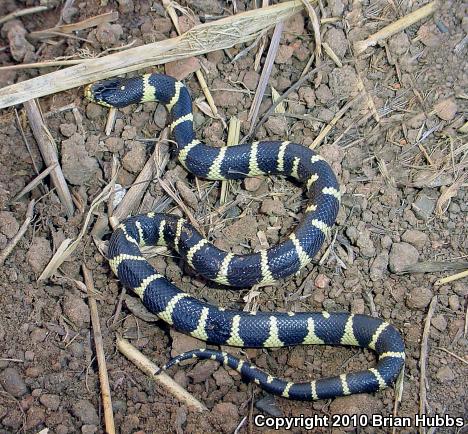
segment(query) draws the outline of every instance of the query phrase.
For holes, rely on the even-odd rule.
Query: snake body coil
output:
[[[269,249],[247,255],[236,255],[219,250],[198,233],[195,228],[182,218],[170,214],[150,213],[129,218],[116,229],[110,240],[108,254],[111,268],[125,286],[132,289],[142,300],[144,305],[161,319],[178,330],[213,344],[247,347],[278,347],[305,344],[352,345],[375,350],[379,356],[377,367],[368,370],[302,383],[293,383],[271,376],[248,363],[224,352],[202,349],[186,352],[170,360],[162,369],[189,358],[212,359],[237,370],[245,381],[253,381],[268,392],[291,399],[306,400],[324,399],[356,393],[377,391],[393,383],[404,365],[404,343],[399,333],[392,325],[373,317],[343,313],[313,312],[294,313],[262,312],[252,313],[225,309],[200,301],[179,289],[157,272],[142,256],[140,247],[146,245],[168,245],[186,260],[188,264],[206,278],[225,285],[247,287],[257,283],[268,284],[295,273],[310,262],[319,249],[336,218],[340,201],[339,185],[329,165],[318,155],[306,147],[288,142],[268,141],[221,148],[210,147],[197,140],[194,135],[191,97],[184,84],[171,77],[160,74],[149,74],[135,78],[108,80],[88,86],[85,93],[89,99],[106,106],[121,107],[146,101],[159,101],[165,104],[173,118],[171,128],[179,148],[179,160],[184,167],[196,176],[214,180],[236,179],[269,174],[285,175],[305,184],[310,199],[301,222],[285,241]]]

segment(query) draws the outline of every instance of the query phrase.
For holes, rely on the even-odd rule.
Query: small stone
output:
[[[11,238],[17,233],[19,229],[19,225],[12,212],[4,211],[0,211],[0,232],[6,236],[6,237]]]
[[[104,143],[108,151],[114,153],[118,153],[124,150],[124,140],[118,137],[110,137],[106,139]]]
[[[39,400],[42,405],[44,405],[47,409],[55,411],[59,408],[60,402],[60,398],[58,395],[50,394],[44,394],[40,396]]]
[[[376,396],[365,394],[354,394],[356,395],[336,398],[330,405],[330,413],[333,414],[359,415],[363,414],[370,415],[379,413],[382,408],[382,403]]]
[[[25,353],[25,360],[28,361],[33,361],[35,357],[35,353],[34,352],[30,350],[26,350]]]
[[[46,329],[42,328],[35,328],[30,334],[30,338],[33,343],[39,343],[44,341],[46,337],[48,332]]]
[[[431,216],[435,208],[436,200],[423,192],[419,192],[414,201],[412,207],[417,217],[424,220],[428,220]]]
[[[437,380],[441,383],[448,383],[452,382],[455,378],[455,376],[452,370],[449,366],[443,366],[437,371],[436,376]]]
[[[417,230],[406,230],[402,235],[401,239],[403,241],[413,245],[414,246],[419,249],[422,249],[424,246],[429,240],[429,238],[427,234],[421,231]]]
[[[335,17],[339,17],[343,15],[345,4],[344,6],[343,0],[328,0],[328,6],[330,7],[331,11],[331,16]]]
[[[203,360],[195,365],[195,366],[188,374],[189,377],[192,378],[193,383],[201,383],[205,381],[218,369],[219,363],[215,361],[211,360]],[[198,346],[196,348],[200,346],[198,342]]]
[[[44,422],[45,418],[45,410],[42,408],[38,406],[33,406],[27,411],[26,418],[25,430],[30,430],[36,427]]]
[[[146,162],[146,147],[144,143],[137,141],[132,141],[131,145],[130,150],[124,157],[122,161],[123,168],[131,173],[140,173],[144,166]]]
[[[304,33],[304,19],[303,14],[297,13],[287,20],[285,24],[285,28],[284,35],[286,39],[290,42],[296,40],[298,36]]]
[[[248,191],[252,192],[257,191],[260,187],[264,180],[265,179],[257,177],[253,177],[251,178],[245,178],[244,183],[245,189]]]
[[[413,246],[405,242],[399,243],[393,243],[391,251],[389,257],[389,266],[390,270],[394,273],[400,273],[406,270],[410,266],[417,263],[419,258],[419,253],[417,249]]]
[[[304,349],[301,347],[294,347],[289,353],[288,357],[288,361],[287,364],[291,367],[297,369],[303,368],[305,365],[305,356]]]
[[[259,80],[260,74],[255,71],[251,70],[247,70],[245,73],[242,81],[246,87],[250,90],[255,90],[257,87]]]
[[[315,96],[318,98],[321,103],[326,103],[332,99],[333,99],[333,95],[330,89],[327,85],[321,84],[315,91]]]
[[[81,428],[81,430],[82,434],[93,434],[97,432],[98,428],[96,425],[83,425]],[[135,434],[137,434],[136,432]]]
[[[61,155],[62,167],[65,178],[73,185],[83,185],[93,177],[95,176],[99,169],[99,166],[96,159],[89,156],[84,143],[84,137],[78,133],[74,133],[69,139],[62,141],[62,150]]]
[[[97,26],[95,35],[98,42],[104,47],[110,47],[116,44],[119,40],[123,33],[123,28],[119,24],[103,23]]]
[[[286,130],[288,126],[288,122],[284,116],[270,116],[268,120],[265,123],[265,127],[271,134],[275,135],[282,136]]]
[[[62,134],[63,135],[68,138],[72,136],[76,131],[76,125],[72,123],[66,123],[60,125],[60,131]]]
[[[375,248],[373,243],[370,237],[370,232],[366,230],[361,232],[358,237],[356,244],[359,248],[360,252],[363,257],[370,258],[374,257],[375,253]]]
[[[459,310],[460,306],[460,304],[458,296],[453,294],[454,295],[450,295],[448,300],[449,306],[451,310],[455,311]]]
[[[389,48],[392,53],[398,56],[402,55],[406,53],[410,46],[410,42],[408,37],[405,32],[400,32],[389,39]]]
[[[407,296],[406,301],[406,305],[411,309],[425,309],[430,303],[432,299],[433,295],[432,291],[428,288],[424,288],[416,287],[411,290]]]
[[[191,74],[197,71],[200,67],[200,63],[196,57],[191,57],[189,58],[179,60],[167,63],[166,62],[165,69],[166,74],[174,77],[179,80],[182,80],[186,78]]]
[[[317,110],[316,116],[319,120],[323,122],[328,123],[335,117],[334,112],[327,108],[322,107]]]
[[[119,9],[120,13],[129,13],[133,11],[134,9],[134,4],[133,0],[117,0],[117,1],[119,5]]]
[[[171,328],[170,331],[170,335],[172,340],[171,353],[171,357],[174,357],[182,353],[195,349],[200,348],[200,341],[197,339],[192,337],[176,331]]]
[[[28,391],[27,387],[23,379],[15,368],[7,368],[0,373],[0,383],[6,392],[13,396],[17,398],[25,395]]]
[[[261,213],[269,215],[284,215],[286,214],[284,206],[282,202],[278,200],[270,199],[272,198],[266,198],[262,203],[260,211]]]
[[[72,412],[83,424],[87,425],[91,424],[98,425],[99,423],[99,418],[95,408],[91,402],[85,399],[81,399],[76,402],[72,405]]]
[[[86,115],[88,119],[93,120],[100,118],[103,114],[104,110],[102,106],[96,103],[92,102],[91,102],[87,104],[86,109]]]
[[[35,237],[26,255],[26,260],[30,267],[32,271],[36,274],[40,274],[44,269],[50,260],[52,256],[52,252],[49,241],[45,238],[39,237]]]
[[[332,92],[334,96],[338,98],[347,99],[352,96],[358,92],[358,79],[354,67],[346,65],[340,68],[334,68],[330,74],[329,79],[329,85]]]
[[[230,433],[234,432],[239,422],[239,414],[237,406],[235,404],[227,402],[219,403],[214,406],[211,412],[211,415],[220,425],[225,433]]]
[[[298,93],[301,100],[304,100],[307,105],[307,108],[311,108],[315,106],[315,93],[313,89],[310,87],[306,86],[300,88]]]
[[[322,289],[326,288],[329,284],[330,282],[330,278],[323,274],[318,274],[314,281],[314,285],[318,288]]]
[[[457,104],[453,98],[449,98],[441,101],[435,104],[434,109],[437,115],[442,119],[446,121],[451,121],[455,116],[458,110]]]
[[[283,44],[279,46],[275,60],[276,65],[277,64],[283,64],[289,61],[291,58],[294,52],[295,47],[292,45],[287,45]]]
[[[376,257],[372,263],[370,270],[370,277],[372,281],[376,281],[383,278],[387,269],[389,261],[389,256],[387,252],[380,252]]]
[[[324,35],[324,42],[326,42],[337,56],[341,59],[344,57],[348,48],[348,42],[346,38],[345,34],[342,30],[335,27],[331,27]]]
[[[278,407],[278,405],[274,396],[268,394],[263,397],[255,402],[255,407],[262,412],[274,417],[280,417],[283,415],[281,411]]]
[[[90,321],[90,314],[88,305],[78,296],[70,294],[65,297],[63,304],[63,309],[64,315],[78,327],[82,328],[87,325]]]
[[[217,371],[213,373],[213,376],[218,387],[226,386],[230,386],[233,385],[234,381],[231,376],[226,370],[222,368],[217,370]]]
[[[431,322],[432,326],[434,326],[437,330],[442,331],[444,331],[445,330],[447,326],[447,322],[444,316],[442,315],[437,315],[435,316],[434,316]]]
[[[197,198],[195,194],[184,182],[180,181],[176,181],[176,188],[178,191],[183,201],[188,205],[194,210],[198,207],[199,200]]]
[[[355,314],[364,314],[365,308],[365,303],[363,299],[361,298],[356,299],[352,300],[351,305],[351,312],[353,312]]]

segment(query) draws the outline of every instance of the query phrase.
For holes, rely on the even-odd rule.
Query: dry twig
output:
[[[453,274],[453,275],[438,279],[435,283],[434,285],[439,286],[449,283],[453,281],[468,277],[468,269],[459,273]]]
[[[117,346],[118,350],[141,370],[166,389],[170,393],[176,397],[180,401],[185,403],[191,409],[198,412],[207,411],[207,408],[187,391],[174,381],[164,372],[156,374],[159,370],[159,368],[126,340],[122,338],[117,338]]]
[[[96,357],[98,365],[102,399],[104,414],[106,433],[111,434],[115,434],[115,427],[113,415],[112,404],[109,382],[101,331],[100,323],[96,301],[94,297],[95,292],[93,280],[91,271],[87,269],[87,267],[83,265],[82,269],[88,296],[88,301],[93,331],[96,354]]]
[[[15,11],[0,18],[0,25],[4,24],[6,22],[19,17],[27,15],[45,11],[49,9],[49,7],[47,6],[34,6],[36,7],[32,7],[19,10]]]

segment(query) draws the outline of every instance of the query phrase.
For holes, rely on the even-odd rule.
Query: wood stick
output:
[[[105,426],[107,434],[115,434],[115,429],[110,388],[103,344],[100,323],[96,301],[94,296],[95,292],[93,280],[91,271],[83,264],[82,269],[88,296],[88,301],[93,331],[97,362],[98,364],[101,392],[104,415]]]
[[[428,352],[428,342],[430,331],[431,321],[437,302],[437,294],[432,299],[430,304],[426,318],[424,329],[421,342],[421,347],[419,363],[420,371],[420,385],[419,408],[419,415],[423,416],[426,412],[427,399],[426,396],[426,367]],[[421,427],[420,432],[424,434],[425,429]]]
[[[141,370],[166,389],[170,393],[176,397],[180,401],[184,403],[191,409],[198,412],[207,411],[207,409],[204,404],[199,401],[183,388],[164,372],[155,375],[160,370],[156,365],[133,346],[126,340],[122,338],[117,338],[117,347],[120,352],[137,366]]]
[[[230,119],[227,139],[226,146],[230,146],[235,145],[239,143],[240,131],[240,121],[236,116],[232,116]],[[225,180],[221,182],[220,203],[221,206],[225,204],[229,182],[229,180]]]
[[[15,11],[0,18],[0,25],[4,24],[6,22],[16,18],[30,14],[32,14],[45,11],[49,9],[49,7],[47,6],[34,6],[36,7],[32,7],[19,10]]]
[[[19,241],[24,235],[29,225],[33,219],[34,215],[34,207],[35,203],[34,199],[30,201],[27,209],[26,216],[25,220],[21,226],[18,231],[1,252],[0,250],[0,267],[13,250],[16,245]]]
[[[118,20],[119,16],[118,12],[110,12],[88,18],[79,22],[75,23],[67,24],[63,25],[59,25],[55,27],[44,30],[30,32],[28,36],[34,39],[42,39],[47,38],[51,36],[57,36],[57,33],[61,33],[70,34],[76,31],[82,30],[93,27],[97,26],[100,24],[113,22]]]
[[[38,175],[22,189],[20,193],[13,199],[13,202],[15,202],[19,200],[19,199],[37,186],[38,186],[41,181],[50,174],[51,171],[54,170],[57,166],[57,162],[53,165],[48,167]]]
[[[354,48],[357,55],[365,51],[368,47],[375,46],[378,42],[387,38],[405,29],[413,24],[430,15],[437,9],[437,1],[432,1],[426,5],[407,15],[399,19],[375,33],[371,35],[365,40],[354,42]]]
[[[59,163],[57,153],[57,146],[44,121],[37,102],[34,99],[23,103],[27,113],[31,129],[35,137],[42,156],[46,165],[51,166],[56,165],[56,168],[50,173],[52,182],[55,187],[60,200],[66,210],[68,217],[73,217],[74,207],[70,192]]]
[[[459,273],[453,274],[455,275],[448,276],[444,278],[441,278],[436,281],[434,285],[438,286],[443,285],[450,282],[460,279],[465,278],[463,277],[468,277],[468,270],[466,270]]]
[[[194,56],[229,47],[255,39],[263,31],[289,18],[304,7],[300,0],[293,0],[268,7],[249,11],[215,21],[199,25],[179,37],[140,46],[88,61],[84,63],[18,83],[0,89],[0,109],[32,99],[62,91],[128,72],[164,63]]]

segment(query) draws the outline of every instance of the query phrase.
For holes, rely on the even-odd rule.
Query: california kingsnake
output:
[[[302,383],[292,383],[271,376],[248,363],[224,352],[200,349],[184,353],[170,360],[162,370],[189,358],[212,359],[237,370],[244,380],[254,382],[270,393],[297,400],[316,400],[363,392],[373,392],[389,386],[395,381],[404,363],[404,343],[399,333],[392,325],[373,317],[346,313],[310,312],[248,312],[229,310],[202,302],[179,289],[158,273],[142,256],[140,247],[146,245],[169,245],[195,269],[206,278],[225,285],[246,287],[259,283],[271,283],[294,273],[309,263],[319,249],[336,218],[340,201],[339,185],[329,165],[318,155],[306,147],[288,142],[267,141],[221,148],[210,147],[197,140],[194,133],[191,97],[185,85],[171,77],[160,74],[147,74],[143,76],[127,79],[112,79],[87,86],[85,93],[88,99],[109,107],[120,107],[147,101],[158,101],[164,103],[173,116],[171,128],[179,148],[179,160],[186,169],[197,176],[213,180],[237,179],[268,174],[285,175],[305,184],[311,200],[306,208],[302,221],[285,241],[269,249],[247,255],[236,255],[221,251],[200,235],[191,224],[178,216],[151,212],[129,218],[119,225],[110,239],[108,251],[109,262],[113,271],[125,286],[132,289],[142,300],[144,305],[161,319],[178,330],[213,344],[247,347],[279,347],[303,344],[350,345],[373,349],[379,356],[377,367],[368,370]]]

